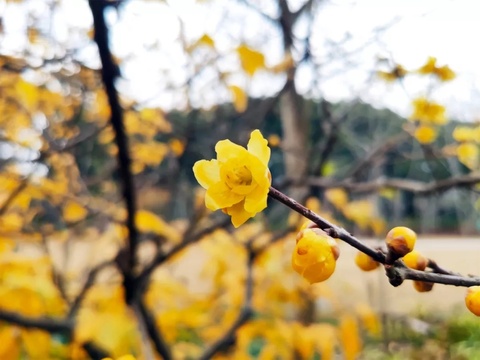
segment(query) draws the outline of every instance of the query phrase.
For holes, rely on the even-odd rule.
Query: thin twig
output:
[[[427,182],[396,178],[386,178],[382,177],[374,180],[362,182],[340,181],[334,179],[324,178],[308,178],[307,183],[311,186],[321,188],[343,188],[352,192],[363,193],[370,193],[383,188],[387,188],[408,191],[423,196],[430,195],[434,193],[446,191],[452,188],[470,187],[480,182],[480,174],[470,174],[452,177],[442,180]]]
[[[72,303],[67,316],[71,319],[76,316],[83,300],[85,297],[89,289],[92,287],[99,272],[109,266],[114,265],[114,261],[107,261],[102,263],[101,263],[90,270],[81,290],[79,292]]]
[[[158,353],[162,358],[164,360],[169,360],[173,358],[168,347],[160,333],[160,329],[156,326],[155,319],[153,315],[148,309],[142,300],[139,300],[138,306],[139,314],[145,321],[146,330],[156,349]]]
[[[317,224],[323,230],[331,232],[331,236],[342,240],[357,249],[363,252],[382,264],[385,263],[385,254],[366,245],[357,239],[344,229],[331,223],[327,220],[319,216],[312,211],[286,195],[271,186],[270,189],[269,196],[277,200],[298,213]]]
[[[21,181],[15,189],[11,192],[7,198],[0,207],[0,216],[6,213],[7,210],[9,209],[13,202],[22,191],[26,188],[28,184],[29,179],[28,177],[21,180]]]
[[[368,255],[377,261],[385,265],[386,274],[390,282],[394,286],[399,286],[405,279],[420,281],[467,287],[480,285],[480,277],[467,277],[456,274],[442,268],[432,261],[429,261],[428,265],[434,271],[420,271],[409,268],[399,259],[390,264],[385,253],[381,250],[372,248],[363,243],[345,230],[333,224],[319,216],[310,210],[284,194],[272,187],[270,189],[269,196],[277,200],[315,223],[318,227],[326,232],[332,237],[337,238],[347,243],[358,250]]]
[[[16,325],[26,328],[34,328],[47,331],[53,333],[65,333],[70,334],[73,330],[74,325],[73,321],[63,319],[59,319],[46,317],[28,317],[17,313],[4,310],[0,310],[0,320]]]

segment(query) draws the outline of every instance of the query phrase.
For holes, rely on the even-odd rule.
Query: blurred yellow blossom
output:
[[[479,152],[478,145],[472,142],[466,142],[460,144],[457,148],[457,156],[460,162],[469,168],[473,169],[478,165]]]
[[[454,130],[452,134],[453,138],[458,142],[465,142],[477,140],[475,138],[475,130],[467,126],[457,126]]]
[[[206,189],[205,206],[211,210],[217,210],[221,209],[226,213],[231,216],[233,225],[237,227],[244,223],[259,212],[266,208],[269,189],[271,182],[271,176],[268,167],[268,163],[270,156],[270,151],[267,140],[263,138],[259,130],[254,130],[251,134],[249,142],[246,149],[228,140],[219,141],[216,145],[217,160],[200,160],[195,163],[193,169],[195,176],[200,185]]]
[[[430,74],[437,76],[439,80],[444,82],[449,81],[454,79],[456,75],[447,65],[439,67],[436,65],[437,59],[434,57],[429,57],[427,61],[418,71],[419,73],[427,75]]]
[[[435,141],[437,137],[437,131],[434,127],[426,125],[420,125],[420,126],[416,128],[414,135],[417,140],[422,144],[429,144]]]
[[[268,142],[271,148],[272,147],[276,147],[280,146],[281,142],[281,138],[276,134],[272,134],[268,136]]]
[[[325,195],[325,196],[330,203],[334,205],[337,209],[342,207],[345,206],[348,202],[348,195],[344,189],[340,188],[334,188],[326,190]]]
[[[385,71],[378,71],[377,74],[380,77],[384,80],[388,82],[392,82],[398,79],[401,79],[405,77],[405,76],[408,72],[404,67],[400,65],[396,65],[392,70],[387,72]]]
[[[447,123],[447,119],[445,115],[445,107],[437,103],[430,101],[423,97],[413,100],[413,105],[414,109],[413,113],[409,119],[425,123],[429,123],[437,125],[443,125]]]
[[[118,357],[115,359],[109,358],[111,357],[101,359],[104,360],[136,360],[134,356],[130,355],[124,355],[119,357]]]

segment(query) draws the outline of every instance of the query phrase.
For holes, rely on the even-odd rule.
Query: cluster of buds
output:
[[[387,253],[386,264],[391,264],[398,259],[402,258],[406,266],[415,270],[424,271],[428,264],[428,259],[419,252],[414,249],[417,237],[414,231],[407,227],[400,226],[392,229],[388,232],[385,240],[388,252]],[[372,271],[379,267],[379,263],[363,252],[358,252],[355,258],[356,265],[363,271]],[[426,292],[431,291],[433,287],[433,282],[414,281],[413,284],[415,289],[419,292]]]

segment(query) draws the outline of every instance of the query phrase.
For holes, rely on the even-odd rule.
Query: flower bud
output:
[[[413,281],[413,285],[416,291],[421,292],[427,292],[431,291],[434,285],[435,284],[431,282],[417,281]]]
[[[323,231],[317,228],[301,230],[297,235],[295,249],[292,255],[292,266],[295,271],[301,275],[311,283],[321,282],[329,278],[334,272],[336,264],[336,260],[339,255],[339,249],[334,239],[329,236]]]
[[[422,254],[415,250],[414,250],[404,256],[403,259],[404,262],[407,267],[417,270],[424,271],[427,266],[428,262],[428,259],[422,255]]]
[[[466,306],[469,310],[471,312],[477,316],[480,316],[480,286],[472,286],[467,289],[466,297],[465,298],[465,302]]]
[[[370,271],[374,270],[379,267],[380,264],[368,255],[360,251],[356,254],[355,258],[355,262],[356,264],[361,270],[366,271]]]
[[[409,228],[405,227],[395,227],[389,231],[386,237],[386,244],[388,249],[390,253],[398,258],[404,256],[413,250],[416,240],[416,233]]]

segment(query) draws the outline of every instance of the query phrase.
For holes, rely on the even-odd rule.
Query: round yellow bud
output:
[[[465,300],[466,307],[474,314],[477,316],[480,316],[480,286],[472,286],[467,289]]]
[[[368,255],[364,253],[359,251],[356,255],[355,258],[355,262],[356,264],[361,270],[366,271],[370,271],[374,270],[378,268],[380,264]]]
[[[386,237],[386,243],[387,247],[391,253],[398,257],[402,257],[412,251],[415,245],[416,239],[416,234],[412,229],[405,227],[402,226],[393,228],[389,231]]]
[[[403,258],[403,260],[406,266],[413,269],[422,271],[426,268],[428,263],[428,259],[422,255],[422,254],[415,250],[414,250],[406,254]]]
[[[321,282],[329,278],[333,273],[335,269],[336,263],[339,253],[338,247],[334,239],[329,236],[323,231],[319,229],[306,229],[298,233],[296,241],[297,241],[292,257],[292,266],[295,271],[301,275],[311,283]]]
[[[417,281],[413,281],[413,285],[416,291],[421,292],[427,292],[431,291],[434,285],[435,284],[431,282]]]

